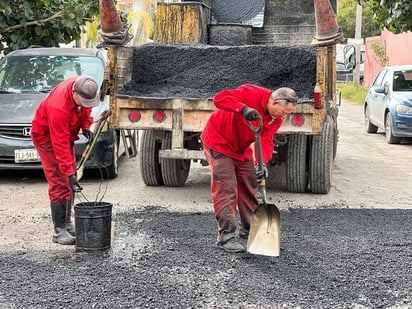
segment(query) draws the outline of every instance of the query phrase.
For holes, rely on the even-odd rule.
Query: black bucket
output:
[[[111,228],[112,204],[105,202],[83,202],[77,204],[74,206],[75,214],[76,251],[86,251],[105,250],[111,247]]]

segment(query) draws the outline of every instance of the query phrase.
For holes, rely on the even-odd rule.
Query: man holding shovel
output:
[[[240,252],[245,251],[245,247],[238,241],[238,235],[247,239],[249,231],[253,212],[258,207],[257,193],[259,180],[268,176],[268,171],[266,164],[272,157],[274,146],[273,139],[281,125],[285,116],[293,112],[297,99],[297,95],[293,89],[284,87],[274,91],[269,89],[250,84],[245,84],[236,89],[223,90],[214,97],[214,103],[217,109],[210,117],[201,136],[204,147],[204,151],[211,170],[211,189],[214,211],[218,226],[217,247],[229,252]],[[256,139],[255,133],[248,126],[249,121],[253,123],[260,118],[264,121],[261,132],[262,158],[264,165],[263,171],[257,171],[252,146]],[[239,228],[237,224],[237,210],[240,218]]]
[[[91,114],[91,108],[96,106],[100,103],[97,83],[92,77],[85,75],[67,79],[56,86],[40,104],[32,121],[32,129],[31,134],[33,142],[40,156],[45,176],[49,185],[48,191],[51,207],[51,213],[55,233],[52,240],[58,244],[69,245],[75,245],[75,230],[71,218],[71,212],[73,192],[82,190],[76,176],[76,161],[74,151],[74,141],[78,139],[78,134],[81,128],[83,133],[89,140],[93,140],[93,134],[89,129],[93,121]]]

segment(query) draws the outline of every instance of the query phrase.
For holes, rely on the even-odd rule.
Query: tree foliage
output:
[[[374,17],[382,28],[385,27],[389,30],[394,33],[398,33],[406,31],[412,31],[412,4],[411,0],[369,0],[361,2],[369,7]]]
[[[357,5],[357,0],[338,0],[338,12],[337,17],[339,26],[342,28],[343,32],[345,38],[354,38],[355,36],[356,17]],[[381,28],[378,23],[374,20],[373,15],[371,9],[368,5],[364,5],[362,9],[362,15],[361,36],[366,37],[378,35],[380,34]]]
[[[0,0],[0,51],[7,53],[13,50],[24,48],[34,45],[49,47],[57,46],[61,43],[68,43],[80,38],[81,32],[81,26],[98,14],[99,6],[98,0]]]

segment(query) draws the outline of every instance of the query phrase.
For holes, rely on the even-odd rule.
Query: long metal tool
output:
[[[266,198],[266,180],[264,176],[263,177],[259,184],[259,189],[261,200],[262,201],[255,210],[253,214],[247,244],[247,250],[249,253],[276,257],[280,255],[280,233],[281,229],[280,220],[280,212],[276,205],[267,203]],[[263,173],[263,162],[261,141],[260,134],[263,123],[261,117],[259,127],[255,127],[248,121],[248,125],[256,135],[256,141],[255,143],[257,151],[258,166],[258,170]]]
[[[85,165],[86,162],[90,156],[94,148],[98,138],[103,128],[107,121],[108,117],[110,113],[109,111],[104,111],[100,116],[97,123],[97,128],[95,133],[94,134],[94,138],[91,140],[89,140],[82,154],[81,158],[77,164],[77,179],[79,180],[82,178]]]

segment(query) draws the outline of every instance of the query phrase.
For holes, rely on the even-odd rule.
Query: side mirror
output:
[[[386,90],[385,86],[376,86],[372,88],[374,89],[373,90],[377,93],[381,93],[386,94]]]
[[[355,66],[355,47],[352,45],[346,45],[344,48],[343,53],[344,51],[344,59],[345,65],[347,69],[353,69]]]

